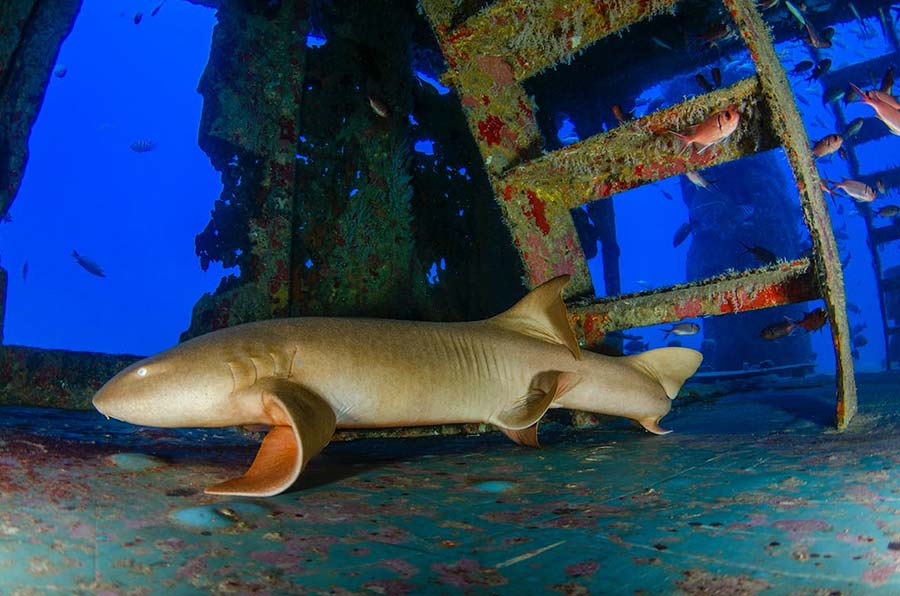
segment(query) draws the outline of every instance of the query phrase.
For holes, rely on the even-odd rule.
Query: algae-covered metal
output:
[[[761,18],[752,0],[725,0],[756,65],[761,87],[772,118],[771,124],[778,135],[794,172],[804,216],[813,244],[813,260],[821,294],[826,302],[835,351],[837,371],[837,427],[842,430],[856,412],[856,390],[851,353],[849,324],[847,318],[845,293],[840,259],[821,185],[807,135],[784,70],[777,57],[769,30]]]
[[[602,343],[605,333],[642,326],[649,321],[656,323],[674,322],[688,318],[736,313],[818,299],[819,292],[816,278],[808,259],[799,259],[749,271],[728,273],[698,282],[682,284],[657,291],[651,291],[597,300],[574,300],[569,303],[570,321],[581,341],[589,347]]]

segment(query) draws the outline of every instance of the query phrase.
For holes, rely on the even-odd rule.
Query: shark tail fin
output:
[[[694,374],[702,361],[703,357],[701,353],[693,349],[677,347],[667,347],[651,350],[638,354],[624,357],[627,364],[640,371],[658,382],[663,388],[670,399],[677,397],[679,391],[685,380]]]
[[[551,343],[565,345],[577,359],[581,359],[580,347],[569,323],[567,309],[561,295],[562,290],[570,279],[570,275],[562,275],[545,282],[530,292],[512,307],[503,313],[487,320],[488,324],[494,324],[512,331]]]

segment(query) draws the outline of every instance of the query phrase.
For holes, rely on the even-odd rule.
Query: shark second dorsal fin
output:
[[[580,347],[568,321],[568,314],[565,303],[561,296],[562,289],[569,281],[570,275],[562,275],[545,282],[530,292],[512,307],[503,313],[487,320],[487,322],[521,334],[548,342],[567,346],[577,360],[581,359]]]
[[[323,449],[331,439],[336,425],[335,414],[327,402],[297,385],[284,379],[266,378],[259,381],[250,388],[252,393],[260,396],[263,410],[273,427],[264,440],[250,468],[240,477],[228,480],[205,489],[206,494],[264,497],[279,494],[291,486],[297,479],[309,460]]]

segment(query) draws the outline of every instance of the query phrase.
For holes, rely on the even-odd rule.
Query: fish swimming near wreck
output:
[[[861,100],[875,110],[877,118],[885,124],[893,134],[900,135],[900,112],[890,104],[885,102],[879,97],[885,94],[876,93],[875,90],[864,92],[858,87],[850,83],[851,88],[859,95]]]
[[[702,153],[710,147],[721,142],[730,136],[738,128],[740,121],[740,113],[733,107],[729,107],[713,114],[700,123],[691,127],[687,133],[670,132],[681,140],[682,145],[679,149],[679,153],[683,153],[685,149],[694,144],[700,147],[697,153]]]
[[[97,263],[90,259],[79,254],[77,251],[73,250],[71,254],[79,266],[80,266],[88,272],[99,277],[106,277],[104,270]]]
[[[536,288],[506,312],[487,320],[461,323],[439,323],[368,319],[292,318],[249,323],[219,330],[187,341],[157,355],[132,364],[106,383],[93,398],[93,405],[104,415],[135,424],[163,427],[210,427],[263,424],[271,427],[247,473],[205,489],[208,494],[270,496],[283,492],[297,480],[308,461],[324,448],[339,428],[371,428],[489,421],[517,443],[538,447],[537,425],[549,408],[571,408],[632,418],[652,433],[666,433],[657,423],[667,413],[683,382],[698,369],[703,356],[688,348],[662,348],[631,356],[609,357],[581,350],[571,329],[561,292],[569,277],[561,275]],[[377,338],[376,345],[358,341],[360,337]]]

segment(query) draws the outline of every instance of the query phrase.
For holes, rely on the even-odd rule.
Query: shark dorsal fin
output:
[[[570,275],[562,275],[545,282],[530,292],[507,311],[488,320],[488,322],[512,331],[548,342],[566,346],[579,361],[581,358],[581,352],[575,336],[569,324],[566,306],[561,296],[562,289],[569,281]]]

